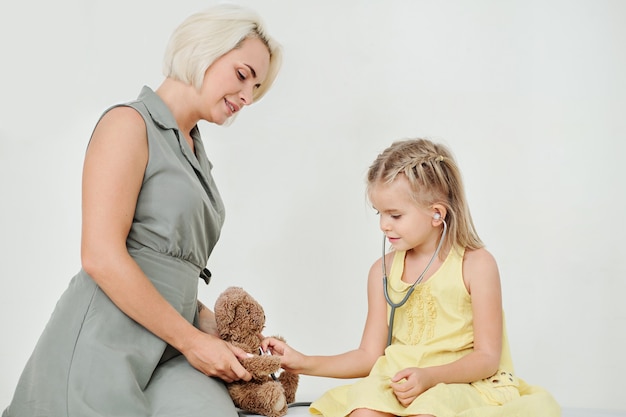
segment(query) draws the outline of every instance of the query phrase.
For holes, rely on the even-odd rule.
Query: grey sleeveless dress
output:
[[[3,413],[2,417],[90,417],[117,416],[221,417],[238,416],[222,381],[205,376],[191,367],[182,355],[120,311],[82,269],[72,280],[60,299],[23,372],[10,405]],[[164,297],[191,323],[196,319],[198,278],[219,236],[224,217],[224,207],[211,175],[211,167],[197,129],[192,132],[195,149],[195,156],[181,134],[169,109],[150,88],[144,86],[138,99],[126,105],[136,109],[144,118],[147,128],[149,158],[127,243],[130,254]]]

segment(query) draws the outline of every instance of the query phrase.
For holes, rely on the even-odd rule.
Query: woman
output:
[[[261,98],[272,85],[281,64],[281,47],[267,34],[256,12],[233,5],[220,5],[190,17],[173,32],[163,61],[166,78],[155,92],[145,86],[136,101],[107,109],[95,128],[86,153],[83,174],[81,254],[82,267],[60,299],[20,379],[12,402],[2,417],[29,416],[234,416],[238,415],[222,382],[251,379],[238,361],[245,353],[218,338],[212,312],[197,301],[198,276],[207,277],[204,267],[219,236],[225,210],[211,174],[211,169],[196,125],[201,119],[221,125],[229,121],[244,107]]]

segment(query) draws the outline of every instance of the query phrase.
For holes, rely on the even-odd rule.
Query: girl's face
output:
[[[206,70],[200,93],[202,102],[201,119],[221,125],[245,106],[253,103],[253,91],[264,82],[268,72],[270,61],[270,55],[266,45],[258,38],[248,38],[237,48],[230,51],[219,58]]]
[[[395,250],[410,250],[426,244],[424,248],[430,251],[437,242],[439,235],[438,229],[433,226],[433,213],[417,204],[411,196],[410,184],[404,175],[398,175],[392,183],[388,184],[378,183],[371,187],[369,193],[369,198],[373,206],[379,213],[381,229]]]

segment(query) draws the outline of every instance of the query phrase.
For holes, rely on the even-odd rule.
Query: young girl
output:
[[[469,417],[512,416],[560,416],[560,408],[551,395],[539,387],[529,386],[514,373],[503,321],[500,281],[497,264],[476,233],[467,204],[459,170],[450,152],[444,146],[422,139],[397,142],[380,154],[369,169],[367,179],[368,197],[380,217],[380,227],[393,250],[374,263],[369,272],[368,285],[368,314],[360,346],[354,350],[334,356],[306,356],[273,337],[266,339],[261,346],[280,356],[283,368],[302,374],[342,378],[364,377],[353,384],[332,389],[311,405],[310,412],[330,417],[403,416]]]

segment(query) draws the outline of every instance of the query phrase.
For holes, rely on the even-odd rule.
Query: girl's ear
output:
[[[443,220],[445,219],[447,212],[446,208],[443,205],[439,204],[435,204],[430,207],[430,209],[432,213],[432,218],[433,226],[440,226]]]

